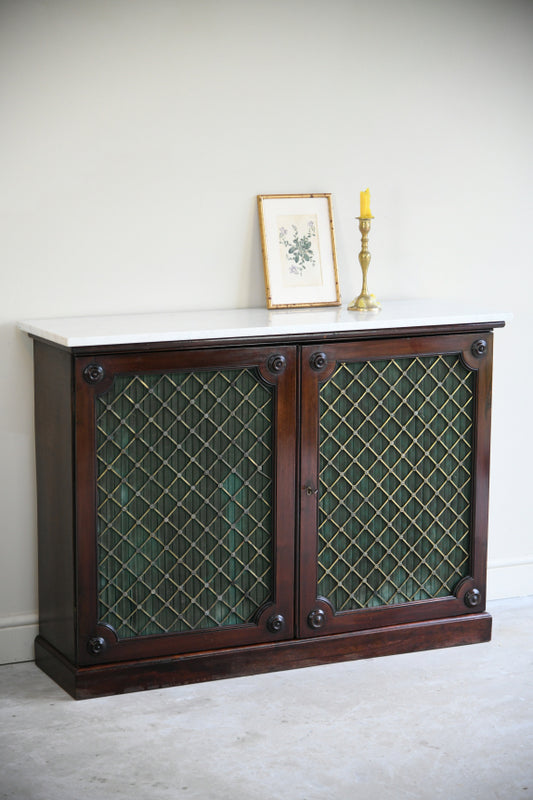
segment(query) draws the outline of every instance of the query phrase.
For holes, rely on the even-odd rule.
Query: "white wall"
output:
[[[533,592],[529,465],[532,380],[528,362],[532,348],[526,327],[532,303],[532,146],[533,4],[525,0],[151,0],[4,0],[0,4],[0,218],[1,320],[0,423],[0,660],[31,659],[36,617],[36,549],[31,342],[14,329],[19,318],[141,311],[264,305],[264,292],[255,196],[259,193],[328,191],[333,193],[341,287],[345,303],[359,291],[357,212],[359,189],[371,187],[373,214],[371,287],[381,299],[416,296],[475,297],[489,306],[513,310],[515,321],[496,335],[489,585],[492,597]]]

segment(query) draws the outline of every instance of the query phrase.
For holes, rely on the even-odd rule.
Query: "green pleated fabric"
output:
[[[471,473],[473,438],[473,374],[464,365],[459,355],[443,355],[338,364],[332,377],[320,388],[320,470],[318,594],[327,598],[338,612],[451,595],[456,584],[469,573],[471,513]]]
[[[264,603],[272,598],[272,390],[264,385],[253,370],[221,370],[190,373],[124,375],[115,378],[109,391],[96,400],[99,612],[101,621],[112,626],[120,638],[195,630],[248,623]]]

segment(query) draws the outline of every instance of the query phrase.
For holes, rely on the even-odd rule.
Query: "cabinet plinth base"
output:
[[[450,619],[401,625],[331,636],[287,641],[177,656],[107,664],[76,668],[40,635],[35,643],[36,664],[75,699],[83,699],[143,690],[167,687],[317,665],[491,641],[492,618],[487,612]]]

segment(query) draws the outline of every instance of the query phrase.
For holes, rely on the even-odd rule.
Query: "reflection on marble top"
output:
[[[263,308],[184,311],[155,313],[26,320],[18,324],[22,331],[66,347],[74,347],[171,341],[189,341],[207,339],[232,339],[250,337],[296,335],[300,334],[342,332],[481,323],[503,324],[513,317],[509,312],[495,311],[468,303],[438,300],[383,301],[381,312],[349,312],[346,307],[267,310]]]

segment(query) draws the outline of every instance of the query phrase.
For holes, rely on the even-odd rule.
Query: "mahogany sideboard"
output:
[[[36,442],[38,505],[40,630],[35,645],[36,663],[76,699],[331,662],[488,641],[492,618],[485,612],[492,356],[492,330],[503,325],[506,317],[438,303],[389,303],[379,315],[336,309],[210,311],[23,322],[19,326],[34,338]]]

